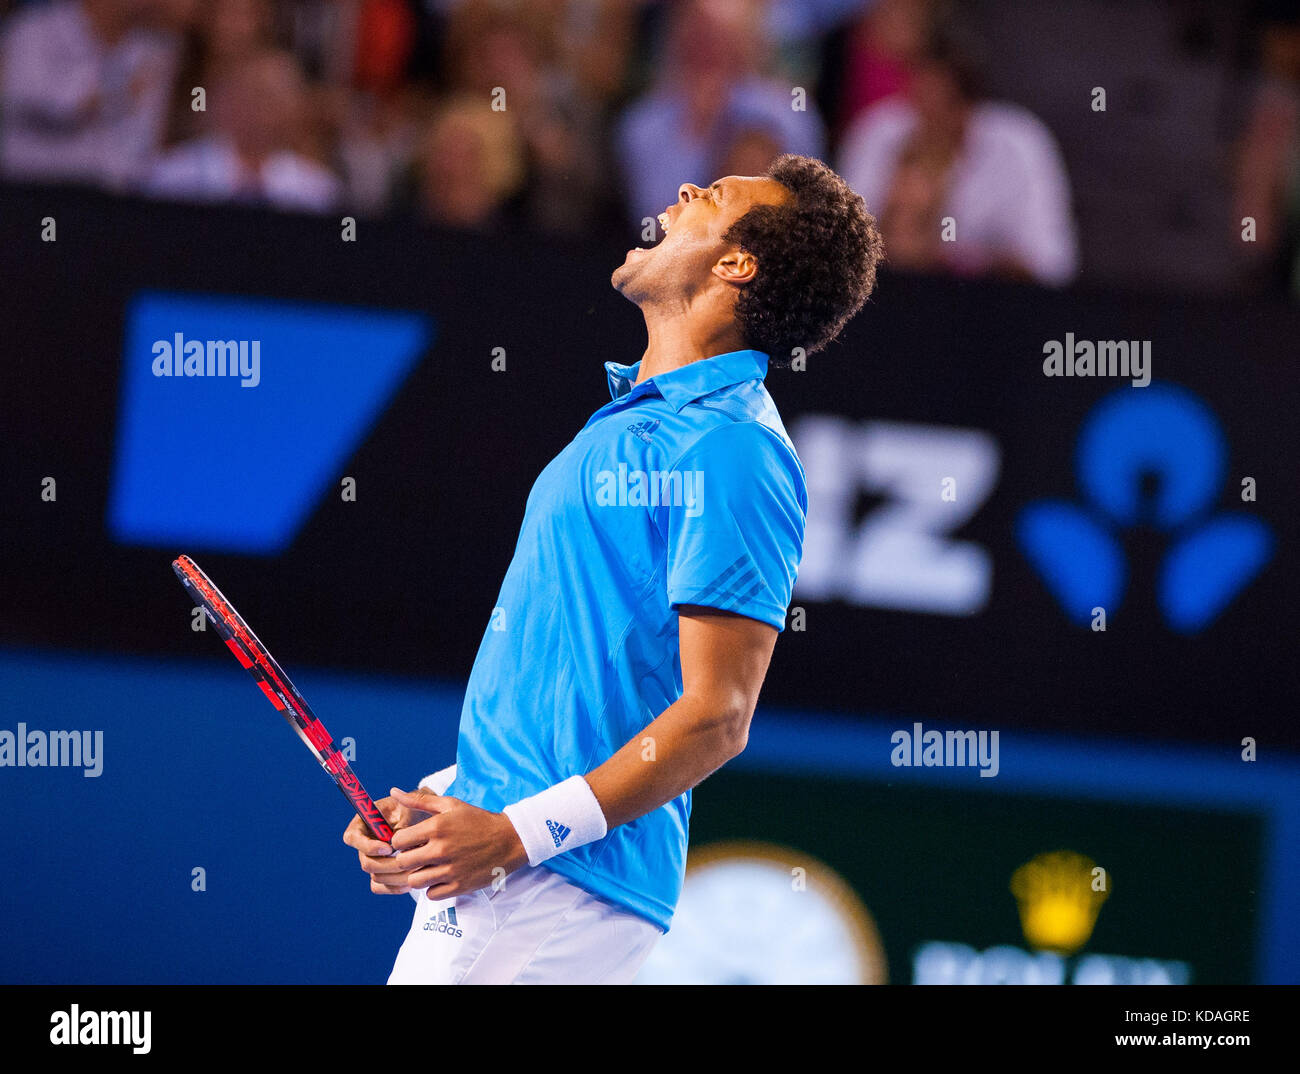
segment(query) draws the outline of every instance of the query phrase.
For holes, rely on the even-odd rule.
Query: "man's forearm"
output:
[[[585,776],[604,813],[609,828],[626,823],[661,806],[689,790],[744,749],[751,712],[742,697],[731,701],[695,697],[686,693],[608,760]]]

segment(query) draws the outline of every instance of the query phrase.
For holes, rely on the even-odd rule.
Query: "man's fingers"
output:
[[[441,845],[436,838],[440,829],[444,823],[437,812],[428,811],[432,813],[423,820],[395,832],[391,845],[394,852],[408,852],[423,845],[439,843],[434,852],[439,854]],[[429,794],[428,799],[438,803],[453,803],[457,805],[463,805],[459,800]]]
[[[429,790],[418,788],[414,791],[409,792],[393,787],[390,792],[391,796],[404,806],[431,814],[445,811],[459,800],[435,794]]]
[[[368,858],[361,856],[361,867],[370,877],[372,891],[379,893],[393,893],[412,890],[410,881],[411,871],[391,868],[391,860]]]
[[[361,853],[371,857],[384,858],[393,856],[396,851],[387,843],[375,840],[367,835],[361,835],[351,842],[345,838],[344,842]]]
[[[372,875],[389,876],[404,874],[410,872],[417,866],[410,863],[403,864],[398,862],[392,857],[381,857],[359,854],[359,860],[362,870]]]
[[[392,797],[378,800],[375,804],[396,831],[406,833],[401,848],[375,839],[360,817],[353,817],[343,833],[343,843],[357,851],[360,868],[369,875],[371,892],[377,894],[406,894],[415,890],[409,882],[412,871],[431,866],[432,854],[426,847],[432,832],[420,827],[432,814],[447,809],[446,803],[455,802],[423,790],[407,792],[394,788]],[[406,851],[398,861],[398,849]],[[418,817],[419,823],[411,824]]]
[[[400,868],[411,870],[449,861],[449,853],[443,841],[437,838],[431,838],[408,849],[404,849],[396,844],[396,836],[394,850],[398,851],[391,860]]]
[[[366,855],[374,857],[390,857],[394,852],[393,848],[388,844],[371,837],[359,817],[353,820],[344,831],[343,842],[347,845]]]
[[[416,870],[409,874],[407,882],[412,889],[424,889],[432,887],[444,886],[452,875],[453,867],[448,864],[438,864]]]

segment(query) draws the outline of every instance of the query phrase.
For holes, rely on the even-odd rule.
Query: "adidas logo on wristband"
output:
[[[582,775],[575,775],[532,796],[508,805],[502,811],[514,826],[531,866],[536,866],[556,855],[591,843],[604,837],[608,830],[602,807]],[[568,824],[552,819],[555,815],[564,816]]]

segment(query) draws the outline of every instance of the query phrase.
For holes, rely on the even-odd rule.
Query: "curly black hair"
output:
[[[737,322],[748,347],[768,353],[773,366],[788,365],[796,347],[809,355],[824,348],[861,307],[875,286],[877,266],[883,256],[883,242],[875,220],[860,197],[827,164],[813,158],[786,153],[775,160],[766,174],[793,193],[793,200],[782,206],[762,205],[752,208],[729,228],[724,239],[755,255],[759,272],[740,294],[736,307]]]

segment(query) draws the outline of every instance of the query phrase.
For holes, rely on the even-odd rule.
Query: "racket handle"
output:
[[[330,772],[336,785],[375,839],[389,844],[394,834],[393,830],[373,801],[353,776],[351,781],[339,777]]]

